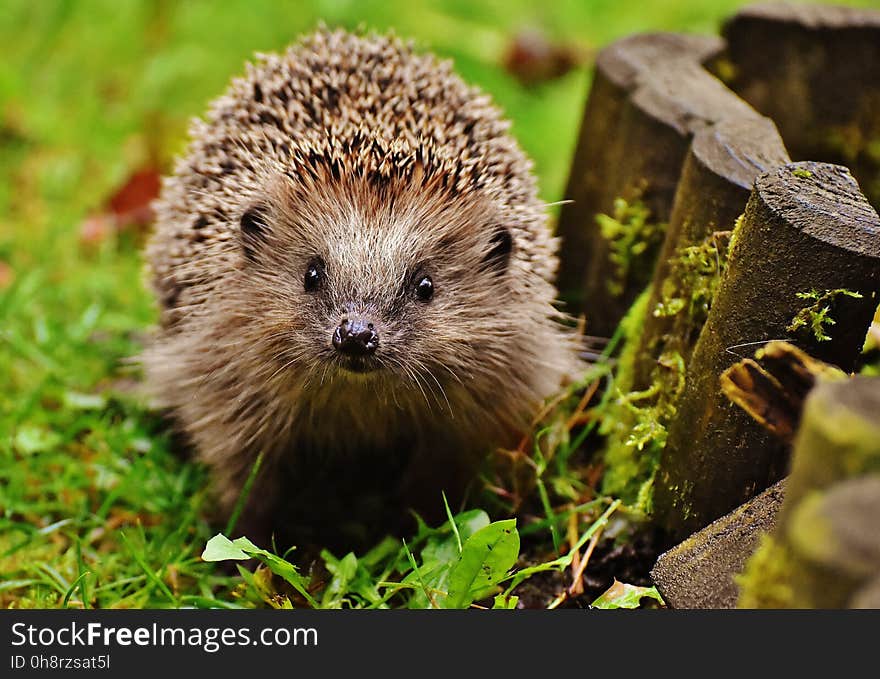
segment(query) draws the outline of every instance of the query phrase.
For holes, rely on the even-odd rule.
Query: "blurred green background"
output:
[[[146,146],[159,140],[161,157],[180,151],[187,118],[202,112],[207,101],[220,93],[231,75],[241,73],[243,64],[255,51],[279,50],[322,20],[331,26],[385,30],[390,28],[424,48],[454,59],[458,72],[491,93],[514,121],[514,131],[536,162],[545,199],[559,199],[587,85],[587,69],[580,68],[560,79],[534,88],[523,88],[499,66],[514,35],[523,29],[539,29],[554,41],[577,45],[589,52],[627,33],[650,30],[716,31],[721,20],[743,3],[737,0],[652,0],[644,3],[622,0],[538,1],[512,0],[423,2],[418,0],[316,0],[295,2],[248,0],[203,1],[129,0],[69,2],[6,0],[0,21],[0,90],[3,157],[0,210],[16,219],[22,210],[41,220],[61,200],[68,209],[93,207],[114,184],[119,183]]]
[[[666,30],[712,33],[742,3],[737,0],[515,0],[422,2],[417,0],[206,1],[128,0],[4,0],[0,18],[0,533],[0,605],[66,605],[76,586],[97,588],[80,598],[106,605],[142,605],[155,602],[148,568],[179,574],[201,567],[197,556],[210,532],[200,513],[201,472],[171,456],[165,430],[132,390],[138,374],[127,362],[156,316],[152,300],[144,288],[138,236],[127,230],[88,231],[86,218],[107,211],[107,203],[137,170],[153,165],[165,171],[184,145],[188,119],[203,112],[255,51],[277,51],[322,21],[331,26],[395,31],[423,48],[453,59],[460,75],[489,92],[512,120],[514,133],[535,161],[544,200],[560,200],[588,86],[590,60],[604,44],[632,32]],[[581,64],[561,77],[524,86],[502,65],[516,34],[537,30],[566,53],[582,55]],[[114,532],[125,526],[138,527],[121,543]],[[118,558],[127,549],[136,559]]]
[[[552,42],[580,48],[587,57],[616,37],[647,29],[716,32],[722,19],[744,3],[738,0],[549,0],[542,2],[511,0],[425,2],[417,0],[325,0],[291,1],[241,0],[172,2],[168,0],[87,0],[83,2],[6,0],[0,21],[0,174],[0,208],[5,242],[10,232],[25,228],[28,238],[48,224],[71,227],[85,210],[94,208],[148,155],[157,153],[164,168],[172,155],[181,151],[188,118],[201,112],[254,52],[280,49],[322,21],[328,25],[393,31],[452,60],[463,77],[490,92],[514,122],[514,132],[535,161],[545,200],[560,200],[588,81],[587,67],[578,68],[557,80],[525,88],[500,66],[514,35],[525,29],[541,30]],[[851,4],[876,5],[877,1],[858,0]]]

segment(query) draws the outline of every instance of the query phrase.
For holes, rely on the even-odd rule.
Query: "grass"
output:
[[[229,0],[225,3],[104,0],[82,2],[9,0],[0,17],[0,343],[0,607],[80,607],[253,606],[273,603],[264,573],[233,575],[200,557],[214,530],[206,521],[205,471],[177,457],[166,426],[138,394],[138,372],[128,361],[157,316],[153,301],[142,285],[142,263],[137,239],[123,232],[84,245],[78,234],[85,218],[96,212],[133,171],[152,162],[165,169],[184,144],[187,120],[201,111],[254,51],[278,50],[320,20],[333,25],[394,30],[455,61],[460,74],[490,92],[514,121],[514,132],[535,161],[545,200],[560,199],[588,82],[585,67],[536,88],[523,87],[498,65],[513,32],[530,25],[589,51],[632,31],[667,29],[711,32],[739,3],[732,0],[635,3],[598,0],[535,4],[524,0],[424,3],[413,0],[287,2]],[[554,502],[577,495],[576,483],[558,461],[572,455],[571,420],[561,430],[557,420],[554,448],[563,452],[536,477],[547,516],[520,530],[558,541],[570,513],[556,513]],[[596,520],[605,505],[582,511],[585,526]],[[573,393],[562,405],[572,411],[579,397]]]

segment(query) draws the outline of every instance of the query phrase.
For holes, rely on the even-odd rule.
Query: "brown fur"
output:
[[[455,77],[448,64],[416,54],[396,39],[320,31],[282,55],[265,55],[213,105],[206,120],[193,123],[191,147],[164,184],[157,210],[157,229],[147,249],[154,287],[162,306],[162,325],[143,358],[153,395],[172,413],[212,471],[222,509],[230,510],[259,451],[266,464],[251,500],[251,514],[259,523],[286,520],[278,507],[310,485],[314,469],[328,469],[328,477],[361,461],[411,454],[415,462],[393,469],[430,493],[425,502],[439,506],[442,479],[424,471],[480,459],[494,446],[511,444],[539,403],[577,369],[573,334],[561,326],[553,305],[557,242],[549,233],[528,162],[487,97]],[[358,375],[343,369],[330,342],[333,329],[349,314],[368,316],[379,329],[378,370]],[[326,264],[326,283],[317,293],[304,290],[303,275],[310,259],[319,255]],[[412,278],[422,272],[432,276],[437,293],[428,303],[413,298]],[[241,215],[255,207],[266,229],[250,241],[240,227]],[[486,259],[504,228],[513,239],[509,260]]]

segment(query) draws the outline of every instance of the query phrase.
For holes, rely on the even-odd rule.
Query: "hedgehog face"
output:
[[[500,209],[480,195],[450,196],[447,192],[427,190],[424,186],[377,187],[356,185],[315,198],[293,190],[247,210],[239,221],[245,280],[274,295],[264,298],[267,316],[285,319],[276,335],[295,349],[299,373],[313,371],[357,383],[369,383],[376,377],[395,376],[418,391],[451,380],[462,382],[476,359],[492,365],[491,352],[518,334],[516,306],[507,303],[511,294],[510,269],[515,246]],[[291,349],[263,355],[288,355]]]

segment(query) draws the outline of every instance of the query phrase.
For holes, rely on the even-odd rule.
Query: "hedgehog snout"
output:
[[[332,337],[332,344],[337,351],[350,357],[364,357],[375,353],[379,343],[379,335],[375,328],[374,324],[366,319],[358,318],[346,318],[334,329]]]

